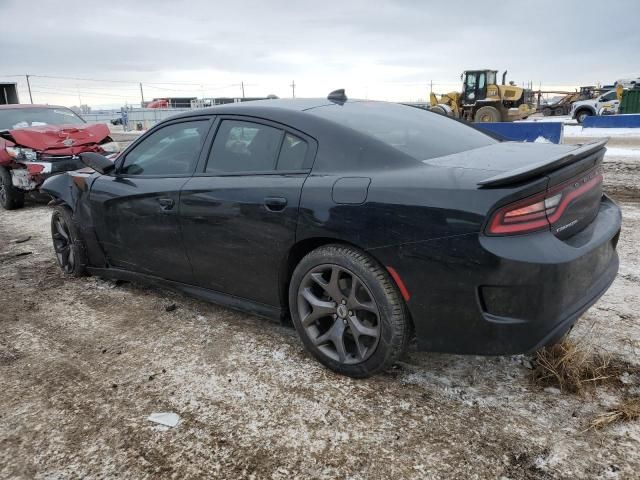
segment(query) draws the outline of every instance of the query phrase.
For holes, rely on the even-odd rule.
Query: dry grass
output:
[[[619,361],[612,361],[611,356],[597,351],[591,346],[566,339],[562,343],[540,349],[536,354],[536,366],[533,372],[534,381],[540,385],[557,387],[562,391],[573,393],[579,393],[587,386],[612,380],[617,381],[620,374],[625,370]]]
[[[590,423],[589,429],[600,429],[612,424],[622,422],[635,420],[640,418],[640,398],[635,397],[633,398],[627,398],[615,407],[610,409],[606,412],[599,415]]]

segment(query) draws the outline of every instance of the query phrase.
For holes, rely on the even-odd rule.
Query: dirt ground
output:
[[[629,368],[619,377],[574,394],[534,383],[528,358],[459,356],[411,352],[391,371],[368,380],[354,380],[329,373],[305,353],[293,329],[167,291],[93,278],[67,279],[56,267],[49,238],[49,207],[32,203],[20,211],[0,211],[0,478],[66,479],[71,478],[335,478],[368,479],[387,478],[632,479],[640,473],[640,421],[624,421],[598,429],[588,428],[595,417],[626,399],[640,396],[639,362],[640,336],[640,214],[638,138],[624,140],[606,159],[606,186],[623,208],[624,226],[619,245],[621,271],[611,290],[579,321],[570,338],[599,350]],[[146,419],[153,412],[176,412],[182,419],[176,428],[160,427]]]

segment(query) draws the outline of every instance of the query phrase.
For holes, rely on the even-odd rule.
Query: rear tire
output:
[[[9,210],[18,209],[24,207],[24,193],[13,185],[11,173],[6,167],[0,167],[0,203],[4,209]]]
[[[57,262],[63,273],[77,277],[81,277],[86,275],[87,258],[85,244],[80,234],[73,221],[71,210],[65,206],[55,206],[51,220],[51,228],[53,245]]]
[[[542,109],[542,112],[543,116],[551,116],[552,112],[552,109],[548,107],[546,107]]]
[[[293,323],[306,349],[324,366],[338,373],[357,378],[367,377],[383,370],[398,360],[406,349],[411,335],[411,325],[405,304],[396,286],[386,270],[366,253],[346,245],[332,244],[318,248],[304,257],[294,270],[289,287],[289,304]]]
[[[474,122],[501,122],[501,115],[498,109],[492,106],[483,106],[477,110],[474,116]]]

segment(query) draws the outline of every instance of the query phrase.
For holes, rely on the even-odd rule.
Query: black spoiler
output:
[[[477,184],[482,188],[495,188],[517,183],[537,177],[542,174],[551,172],[585,157],[603,148],[609,139],[607,138],[601,140],[597,140],[580,146],[568,154],[555,158],[548,159],[542,162],[523,167],[510,171],[501,173],[497,175],[481,181]]]

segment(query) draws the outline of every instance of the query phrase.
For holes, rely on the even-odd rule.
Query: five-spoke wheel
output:
[[[326,366],[341,373],[356,377],[368,376],[392,364],[404,352],[410,333],[410,323],[407,317],[405,305],[395,285],[384,268],[364,252],[344,245],[327,245],[314,250],[301,260],[292,276],[289,293],[289,300],[292,318],[300,336],[307,349]]]
[[[86,264],[83,243],[73,223],[71,211],[67,207],[59,206],[54,209],[51,221],[51,228],[53,245],[57,261],[60,267],[65,273],[77,276],[82,276],[85,272],[85,268]]]

